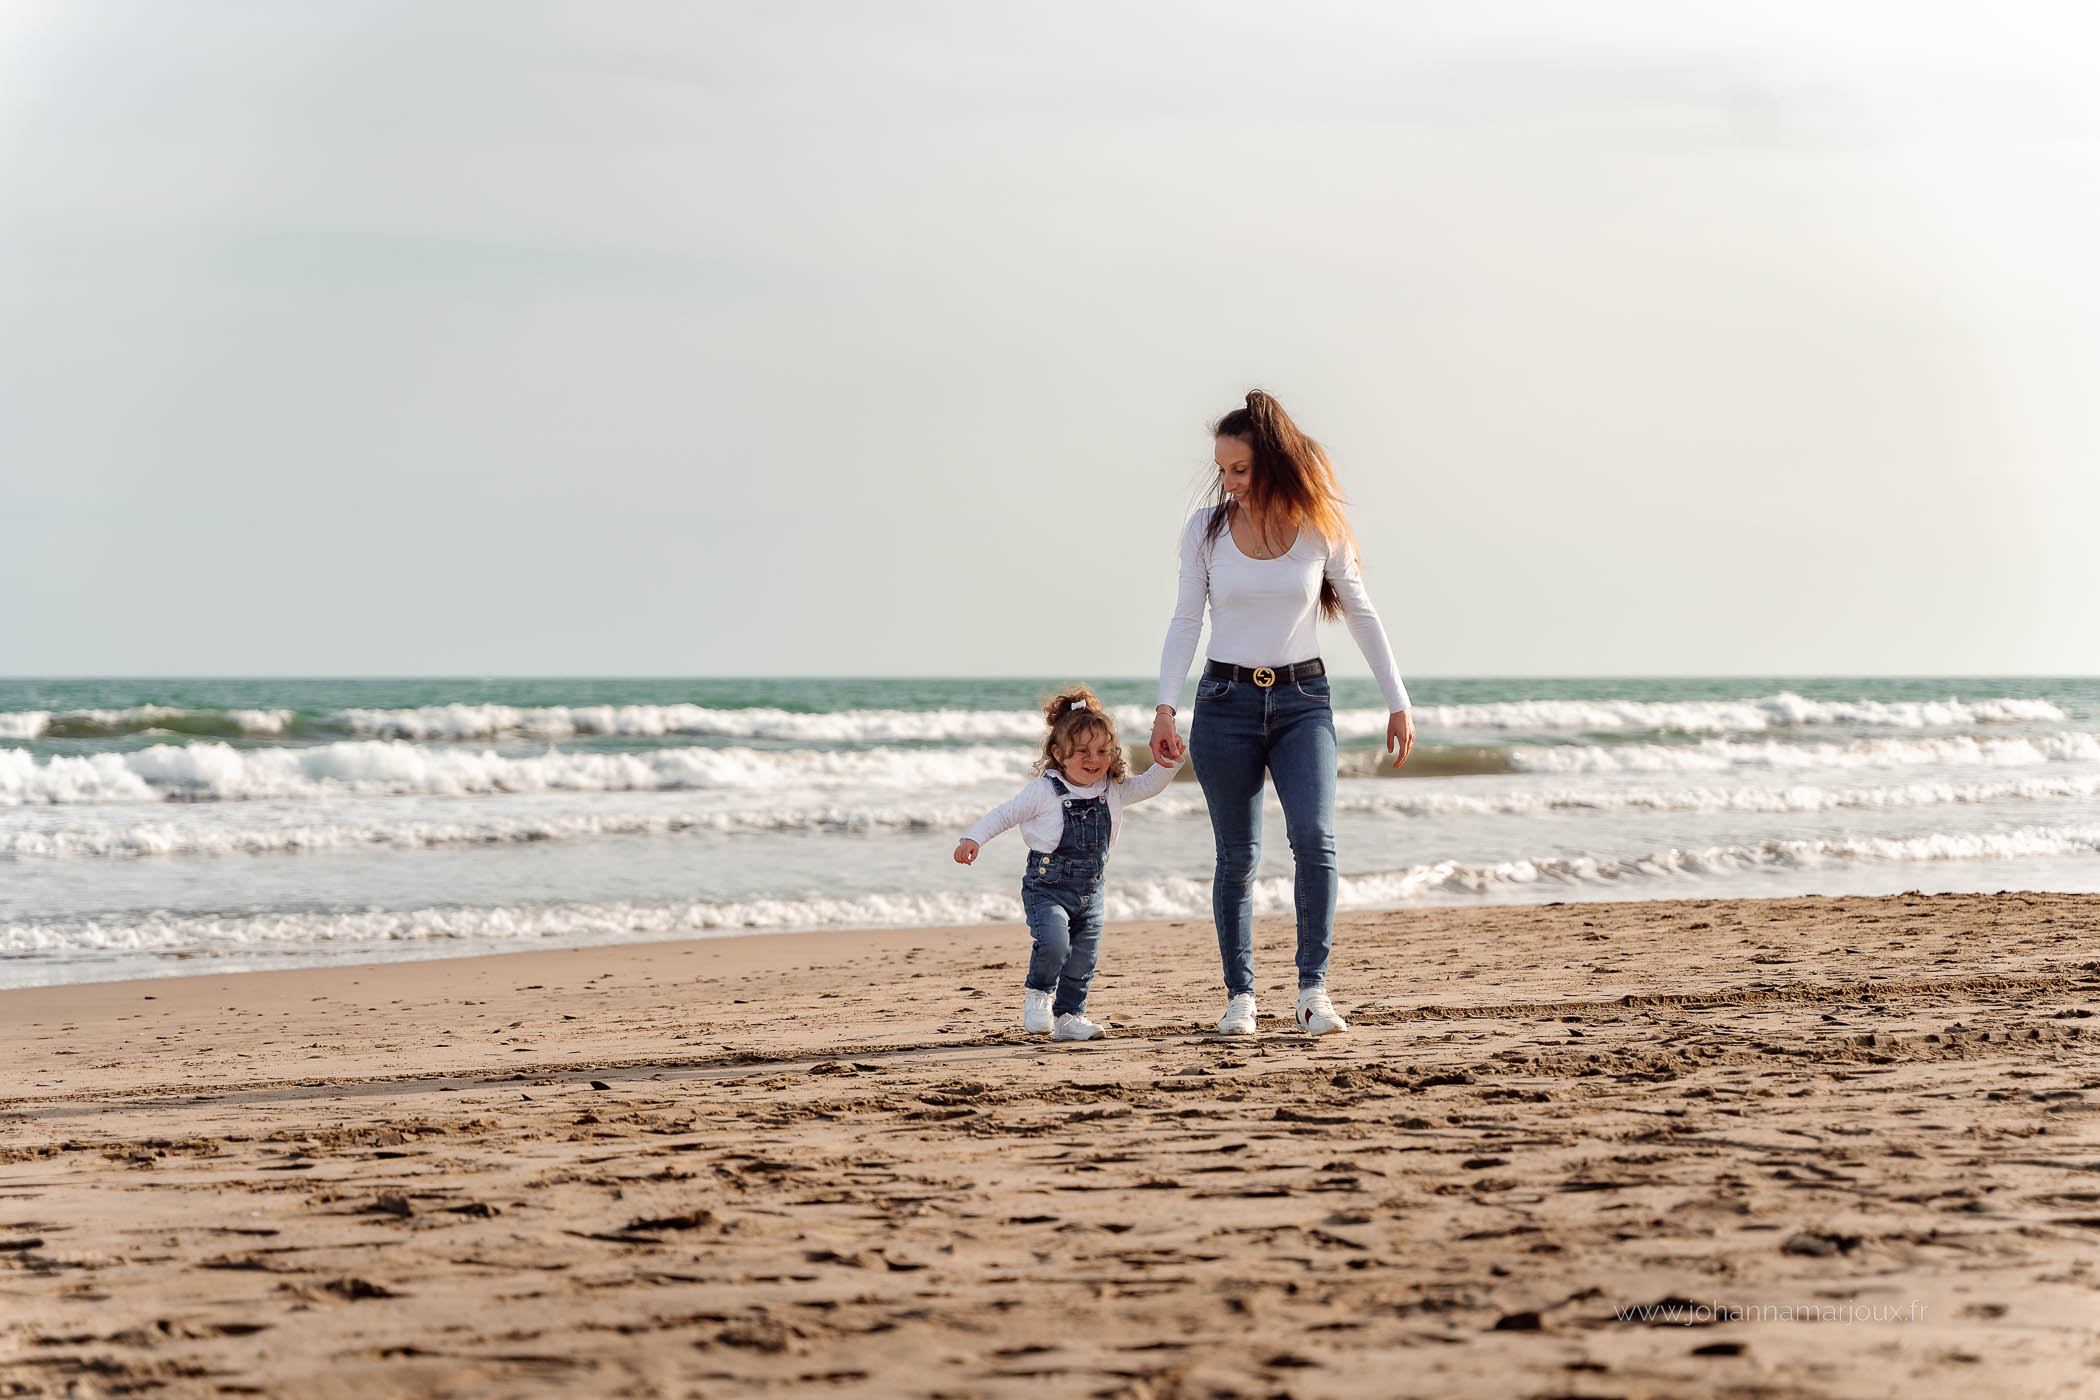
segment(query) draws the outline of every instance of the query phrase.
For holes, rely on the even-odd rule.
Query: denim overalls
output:
[[[1063,802],[1063,831],[1055,852],[1028,851],[1021,898],[1034,945],[1025,986],[1035,991],[1054,992],[1053,1015],[1082,1012],[1097,962],[1104,910],[1102,879],[1110,837],[1110,816],[1106,796],[1074,798],[1059,774],[1046,775]]]

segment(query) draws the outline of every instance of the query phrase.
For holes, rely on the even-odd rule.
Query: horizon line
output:
[[[211,673],[0,673],[0,683],[36,681],[200,681],[235,680],[318,681],[414,680],[431,681],[757,681],[792,680],[925,681],[1059,680],[1071,673],[1029,672],[941,673],[755,672],[743,673],[551,672],[364,672],[316,673],[234,671]],[[1417,672],[1410,675],[1412,681],[1464,680],[1726,680],[1739,679],[1810,680],[1927,678],[1957,680],[2037,679],[2060,680],[2100,680],[2100,672],[1863,670],[1839,672],[1795,671],[1634,672],[1628,671],[1569,672],[1545,671]],[[1104,681],[1154,682],[1158,676],[1149,673],[1097,676]],[[1342,679],[1373,679],[1367,674],[1342,672]]]

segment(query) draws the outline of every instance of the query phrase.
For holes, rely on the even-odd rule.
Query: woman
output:
[[[1363,587],[1354,543],[1332,467],[1320,446],[1301,432],[1272,397],[1255,390],[1214,429],[1218,478],[1213,501],[1190,517],[1181,538],[1179,597],[1164,645],[1151,751],[1156,762],[1177,762],[1185,747],[1175,727],[1175,708],[1202,630],[1206,602],[1211,613],[1211,642],[1189,737],[1213,826],[1217,854],[1212,902],[1229,1005],[1216,1027],[1224,1034],[1252,1034],[1256,1027],[1251,921],[1252,889],[1259,853],[1264,769],[1273,776],[1295,861],[1298,991],[1295,1025],[1313,1035],[1345,1030],[1325,990],[1338,885],[1333,832],[1337,753],[1328,679],[1318,653],[1316,620],[1342,618],[1369,664],[1388,705],[1387,748],[1403,764],[1415,742],[1409,703],[1379,618]]]

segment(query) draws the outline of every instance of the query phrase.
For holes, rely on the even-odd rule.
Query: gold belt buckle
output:
[[[1273,669],[1266,667],[1256,667],[1253,672],[1253,680],[1256,685],[1262,688],[1269,688],[1275,683],[1276,674]]]

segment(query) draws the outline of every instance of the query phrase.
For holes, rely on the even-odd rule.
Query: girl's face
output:
[[[1100,729],[1083,732],[1070,746],[1057,746],[1055,751],[1061,768],[1068,779],[1081,786],[1091,785],[1107,772],[1113,753],[1113,742]]]
[[[1238,499],[1250,488],[1254,456],[1251,444],[1244,439],[1227,435],[1219,435],[1215,440],[1214,462],[1220,475],[1221,488],[1231,497]]]

